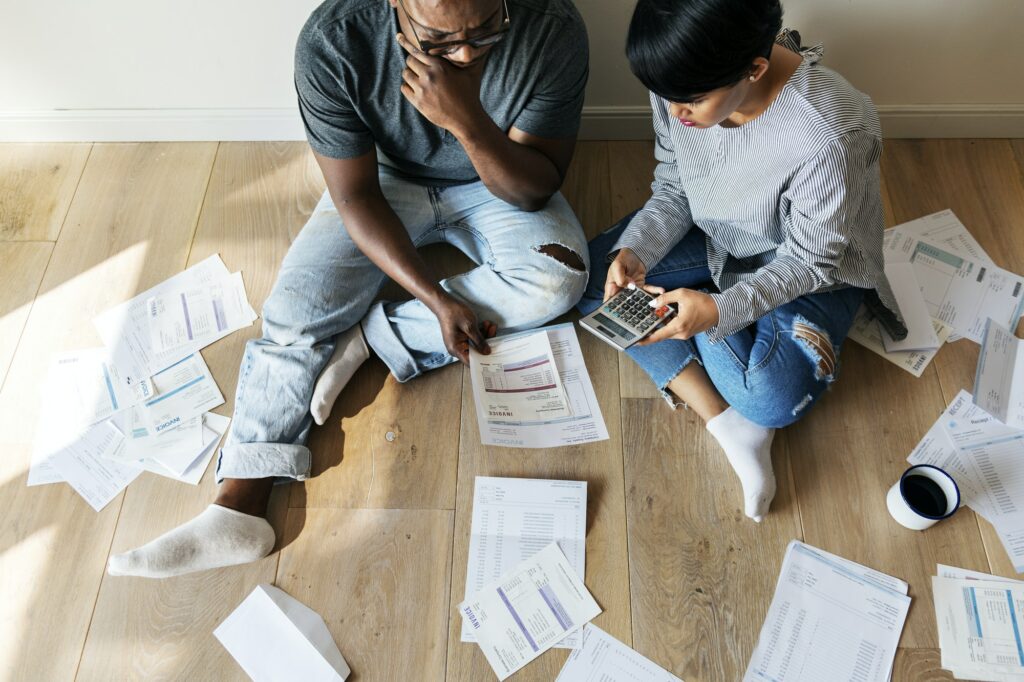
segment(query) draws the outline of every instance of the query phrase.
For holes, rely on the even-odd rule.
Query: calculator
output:
[[[631,284],[604,303],[596,310],[580,320],[581,326],[619,350],[624,350],[649,334],[675,314],[675,310],[667,305],[654,309],[648,303],[656,297]]]

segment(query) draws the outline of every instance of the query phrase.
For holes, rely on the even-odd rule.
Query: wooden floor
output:
[[[978,348],[968,340],[946,346],[919,380],[851,343],[844,348],[842,378],[805,421],[778,434],[773,455],[780,488],[768,519],[758,526],[742,516],[740,488],[723,456],[691,413],[670,411],[627,359],[585,334],[579,336],[612,438],[598,444],[540,452],[481,447],[465,371],[453,365],[400,387],[375,360],[362,368],[342,396],[329,423],[312,435],[316,478],[275,491],[271,517],[280,539],[277,551],[259,563],[165,581],[113,578],[103,574],[108,553],[127,550],[196,515],[214,496],[211,471],[197,488],[144,474],[102,512],[96,514],[66,485],[26,488],[25,481],[39,410],[38,384],[54,352],[101,345],[90,321],[97,313],[216,253],[242,274],[257,310],[270,290],[280,261],[322,192],[323,181],[304,143],[0,145],[0,639],[0,680],[236,680],[245,676],[210,633],[259,582],[272,582],[321,612],[354,672],[353,682],[494,679],[476,645],[460,644],[457,605],[463,595],[474,475],[583,479],[589,483],[586,583],[605,610],[594,622],[689,682],[740,679],[768,608],[786,543],[794,537],[907,580],[914,598],[893,677],[900,682],[951,679],[940,670],[929,580],[937,562],[1013,576],[1013,570],[991,527],[968,509],[922,534],[901,529],[885,513],[884,492],[904,468],[907,454],[958,390],[971,385]],[[888,141],[883,161],[888,223],[892,224],[949,207],[957,213],[1001,267],[1024,273],[1024,140]],[[653,154],[649,143],[582,142],[565,190],[591,237],[643,202],[649,191]],[[229,416],[244,341],[258,333],[259,324],[207,348],[204,355],[229,402],[218,411]],[[551,650],[517,676],[516,680],[553,680],[567,654]],[[443,247],[429,252],[448,269],[459,260]]]

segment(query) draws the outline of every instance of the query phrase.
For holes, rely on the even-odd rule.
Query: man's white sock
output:
[[[740,479],[745,499],[745,514],[759,523],[767,512],[776,491],[776,483],[771,460],[771,445],[776,429],[764,427],[750,421],[730,406],[727,410],[708,421],[706,427],[722,447],[731,465]]]
[[[195,518],[137,549],[109,558],[108,573],[115,576],[134,576],[154,578],[165,578],[203,570],[251,562],[264,557],[272,551],[275,541],[275,532],[266,519],[213,504]]]
[[[309,409],[316,423],[321,426],[327,421],[337,398],[358,367],[369,358],[370,353],[364,339],[360,323],[338,336],[337,344],[331,357],[317,380]]]

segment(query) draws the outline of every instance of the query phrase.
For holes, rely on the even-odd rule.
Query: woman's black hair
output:
[[[626,52],[632,72],[650,90],[662,98],[675,102],[691,102],[698,96],[715,89],[732,85],[747,77],[756,58],[769,56],[775,39],[782,26],[782,10],[779,0],[638,0],[628,31]]]

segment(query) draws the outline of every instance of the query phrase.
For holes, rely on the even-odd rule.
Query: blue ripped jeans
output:
[[[865,290],[851,287],[828,292],[805,295],[775,309],[746,328],[714,344],[702,333],[689,340],[670,339],[648,346],[633,346],[625,351],[650,377],[672,406],[679,402],[665,387],[692,361],[699,361],[724,399],[751,421],[767,427],[784,427],[796,421],[824,392],[828,385],[836,379],[839,352],[863,297]],[[707,261],[705,234],[695,227],[658,263],[647,273],[646,282],[669,290],[681,288],[714,289]],[[589,286],[577,308],[585,315],[601,305],[608,267],[607,256],[632,217],[628,216],[615,226],[590,242],[591,275]]]
[[[349,236],[329,195],[325,193],[286,255],[275,284],[263,308],[262,337],[248,342],[240,369],[231,434],[218,459],[217,479],[232,478],[304,479],[309,476],[311,455],[305,444],[312,422],[310,403],[315,383],[334,350],[336,336],[360,323],[367,342],[400,382],[456,361],[446,349],[436,316],[420,301],[373,302],[387,276],[362,253]],[[379,177],[382,192],[417,247],[439,242],[453,244],[479,265],[474,270],[441,281],[442,288],[471,307],[480,320],[493,320],[502,334],[538,326],[572,308],[585,290],[587,273],[540,251],[549,244],[565,247],[587,265],[587,242],[578,220],[563,196],[557,193],[540,212],[525,212],[493,196],[481,182],[441,187],[420,185],[383,170]]]

